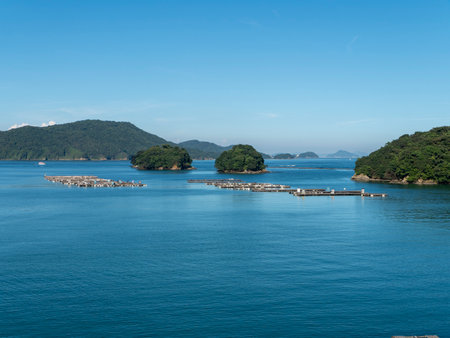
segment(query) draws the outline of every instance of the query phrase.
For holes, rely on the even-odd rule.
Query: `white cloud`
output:
[[[360,36],[358,35],[354,36],[347,44],[346,47],[348,52],[352,52],[353,48],[353,46],[358,40]]]
[[[45,122],[41,124],[41,127],[45,127],[52,126],[56,124],[56,122],[52,121],[47,122],[49,123],[45,123]]]
[[[26,123],[23,123],[19,124],[15,124],[8,128],[8,130],[10,130],[20,128],[25,126],[29,126],[30,125]]]
[[[279,115],[275,113],[263,113],[259,114],[260,117],[268,119],[275,119],[279,117]]]
[[[10,130],[20,128],[26,126],[30,126],[30,124],[26,123],[23,123],[19,124],[15,124],[8,128],[8,130]],[[56,123],[56,122],[51,120],[47,123],[45,123],[45,122],[40,125],[42,127],[46,127],[55,125]]]

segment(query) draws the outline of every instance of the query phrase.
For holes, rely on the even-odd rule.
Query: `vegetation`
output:
[[[306,152],[304,153],[300,153],[298,156],[298,158],[305,158],[310,159],[315,158],[319,158],[319,157],[316,153],[312,152]]]
[[[256,172],[261,172],[265,170],[264,160],[262,155],[258,152],[250,145],[244,145],[240,144],[232,147],[232,149],[223,152],[216,160],[215,165],[219,172],[233,172],[237,173]]]
[[[232,146],[228,146],[224,147],[213,143],[195,140],[190,140],[183,142],[179,143],[179,145],[187,150],[192,158],[201,160],[206,159],[215,159],[219,157],[222,152],[228,150],[232,148]]]
[[[297,156],[296,155],[287,153],[280,153],[282,154],[277,154],[272,158],[277,159],[293,159]]]
[[[284,153],[278,154],[273,157],[275,159],[286,159],[305,158],[319,158],[319,156],[313,152],[304,152],[306,153],[294,154]]]
[[[94,160],[100,160],[104,159],[119,160],[129,159],[131,155],[142,149],[155,145],[168,143],[167,141],[155,135],[146,132],[127,122],[118,122],[94,120],[85,120],[76,122],[46,127],[36,127],[28,126],[7,131],[0,132],[0,159],[6,160],[77,160],[81,159]]]
[[[182,170],[191,168],[192,159],[186,150],[182,148],[166,144],[161,146],[155,146],[148,148],[150,149],[140,151],[131,157],[131,161],[132,165],[139,169],[150,170]]]
[[[189,153],[192,158],[197,160],[212,159],[217,159],[223,152],[232,148],[232,146],[222,146],[209,142],[194,140],[190,140],[183,142],[179,143],[178,145],[186,149]],[[264,159],[269,158],[273,158],[267,154],[261,153]]]
[[[437,183],[445,184],[449,184],[450,180],[450,127],[446,126],[432,129],[427,132],[417,132],[412,135],[403,135],[398,139],[386,144],[385,146],[365,157],[360,158],[356,161],[355,170],[355,175],[366,175],[371,179],[380,179],[393,181],[402,180],[410,183],[414,183],[423,180],[430,180]]]

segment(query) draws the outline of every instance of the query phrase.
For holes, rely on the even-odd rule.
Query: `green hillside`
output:
[[[139,152],[131,157],[131,162],[134,167],[145,170],[182,170],[191,169],[192,159],[186,150],[177,146],[173,146],[166,144],[159,146],[153,146],[146,150],[139,151]]]
[[[244,145],[240,144],[232,147],[233,148],[224,152],[219,156],[215,162],[215,166],[219,172],[224,173],[261,173],[266,172],[265,167],[264,160],[261,154],[254,149],[251,145]]]
[[[219,157],[222,152],[231,149],[232,146],[220,146],[216,144],[210,142],[206,142],[197,140],[191,140],[182,142],[177,145],[187,150],[193,159],[214,159]]]
[[[36,127],[28,126],[7,131],[0,132],[0,159],[5,160],[65,160],[88,159],[92,160],[109,159],[128,159],[134,154],[141,150],[152,146],[171,143],[161,138],[146,132],[127,122],[118,122],[94,120],[85,120],[76,122],[46,127]]]
[[[299,158],[310,159],[319,158],[319,157],[316,153],[312,152],[305,152],[303,153],[299,153],[297,157]]]
[[[232,145],[228,146],[220,146],[214,143],[196,140],[191,140],[182,142],[177,145],[187,150],[192,158],[197,160],[210,159],[216,159],[225,151],[229,150],[233,147]],[[264,159],[272,158],[267,154],[261,153]]]
[[[450,127],[446,126],[432,129],[427,132],[417,132],[411,135],[403,135],[398,139],[388,143],[383,147],[367,156],[361,158],[356,161],[355,168],[355,179],[399,181],[406,183],[419,183],[423,182],[449,184],[450,182]]]

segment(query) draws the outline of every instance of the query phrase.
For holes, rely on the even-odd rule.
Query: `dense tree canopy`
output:
[[[400,180],[405,180],[411,183],[416,182],[420,179],[425,180],[431,180],[439,183],[446,184],[450,183],[450,126],[435,128],[427,132],[418,132],[412,135],[404,135],[369,155],[361,158],[356,161],[355,170],[356,175],[364,174],[373,179]]]
[[[192,159],[186,150],[182,148],[166,144],[161,146],[154,146],[146,150],[140,151],[131,157],[131,164],[139,169],[152,170],[182,170],[191,168]]]
[[[261,154],[255,150],[252,146],[248,145],[241,145],[236,145],[231,149],[223,152],[216,160],[215,165],[219,172],[260,172],[265,169],[264,160]]]

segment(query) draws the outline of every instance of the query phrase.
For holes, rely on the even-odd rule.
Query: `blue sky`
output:
[[[325,153],[342,149],[361,152],[370,152],[403,134],[450,123],[450,1],[440,1],[134,1],[38,1],[1,0],[0,5],[0,129],[5,130],[15,124],[27,123],[35,125],[50,121],[62,123],[85,119],[129,121],[143,129],[172,141],[182,141],[195,138],[223,144],[248,143],[267,153],[313,151]]]

